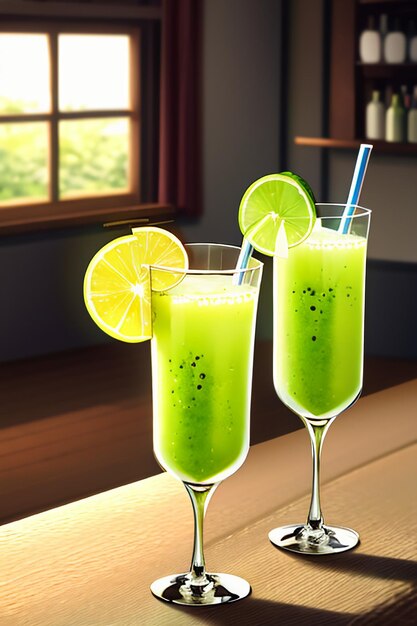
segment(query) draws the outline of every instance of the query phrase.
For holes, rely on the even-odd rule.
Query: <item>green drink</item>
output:
[[[249,421],[254,329],[258,290],[252,285],[234,285],[231,275],[186,275],[180,284],[168,291],[152,294],[152,309],[154,315],[152,349],[154,413],[154,449],[159,463],[181,480],[194,483],[214,483],[231,474],[244,462],[249,446]]]
[[[151,282],[163,272],[170,272],[176,284],[165,291],[152,291],[153,337],[151,343],[152,369],[154,452],[160,465],[183,482],[192,502],[194,517],[194,545],[190,572],[165,576],[151,583],[151,591],[158,598],[181,605],[210,605],[234,602],[250,594],[250,584],[236,575],[206,572],[203,550],[203,519],[209,500],[220,481],[234,473],[244,461],[249,447],[249,428],[252,370],[257,302],[263,264],[251,258],[247,268],[236,270],[240,248],[215,244],[193,244],[186,247],[190,268],[186,270],[151,266]]]
[[[275,257],[274,308],[274,383],[281,400],[295,412],[303,417],[324,419],[336,416],[354,401],[360,392],[362,384],[364,297],[365,275],[366,237],[349,234],[344,235],[328,228],[317,227],[304,243],[290,249],[287,259]]]
[[[293,524],[270,530],[269,537],[274,545],[295,552],[306,554],[330,554],[344,551],[356,546],[360,538],[356,532],[348,528],[325,525],[321,509],[319,484],[321,451],[324,439],[332,422],[359,397],[362,385],[366,251],[370,217],[370,211],[354,205],[316,204],[317,219],[313,229],[303,241],[288,250],[288,258],[274,257],[274,383],[276,391],[282,401],[301,418],[309,434],[312,450],[313,470],[312,495],[306,524]]]
[[[294,524],[273,529],[269,534],[270,541],[278,547],[305,554],[331,554],[353,548],[359,541],[359,535],[350,529],[324,525],[319,494],[320,455],[325,435],[336,416],[350,406],[360,394],[362,382],[363,340],[366,245],[369,227],[370,211],[355,204],[361,189],[372,145],[361,145],[346,205],[314,204],[313,192],[307,182],[292,172],[268,175],[252,183],[243,196],[239,210],[239,224],[246,240],[257,250],[274,257],[274,385],[279,398],[300,417],[309,434],[312,450],[313,469],[312,496],[306,524]]]

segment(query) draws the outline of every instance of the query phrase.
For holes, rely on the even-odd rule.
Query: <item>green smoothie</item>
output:
[[[341,412],[353,402],[361,390],[362,382],[364,300],[366,239],[353,235],[344,235],[330,229],[317,227],[305,242],[289,249],[288,259],[276,257],[274,262],[274,381],[276,391],[283,402],[297,414],[311,418],[330,418]]]
[[[234,285],[230,275],[187,275],[179,285],[165,292],[152,294],[153,325],[152,354],[152,367],[154,418],[154,450],[159,463],[178,478],[186,482],[211,484],[229,476],[244,462],[249,446],[249,423],[254,334],[258,289],[248,285]]]

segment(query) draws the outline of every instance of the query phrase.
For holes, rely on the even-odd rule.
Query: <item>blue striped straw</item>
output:
[[[244,271],[238,271],[241,270],[245,270],[247,267],[251,256],[253,251],[253,247],[244,236],[242,243],[241,249],[236,266],[236,271],[240,273],[234,274],[233,280],[234,284],[242,284],[244,276]]]
[[[373,145],[367,144],[361,144],[357,158],[345,210],[339,226],[338,232],[346,235],[349,231],[352,217],[355,211],[355,205],[358,204],[366,171]]]

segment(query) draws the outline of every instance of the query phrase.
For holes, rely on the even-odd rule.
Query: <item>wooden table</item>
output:
[[[245,465],[220,487],[211,500],[206,520],[206,558],[209,569],[234,573],[250,580],[253,595],[236,604],[207,608],[178,608],[154,599],[148,585],[158,576],[188,570],[192,544],[192,519],[190,503],[183,487],[165,473],[2,526],[0,530],[0,625],[7,626],[165,626],[210,624],[271,625],[279,624],[338,625],[381,624],[412,625],[417,619],[417,379],[365,397],[334,423],[325,442],[323,458],[322,497],[327,522],[354,527],[361,535],[361,544],[353,551],[329,557],[301,557],[275,549],[266,537],[269,529],[281,524],[304,521],[309,503],[310,477],[310,454],[307,433],[298,431],[252,447]]]

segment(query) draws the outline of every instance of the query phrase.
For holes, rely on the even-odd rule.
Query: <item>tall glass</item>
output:
[[[276,391],[282,402],[301,418],[311,438],[313,465],[312,498],[306,524],[297,524],[274,529],[268,534],[272,543],[287,550],[309,554],[326,554],[348,550],[359,542],[358,534],[350,529],[324,525],[319,492],[320,457],[323,441],[332,421],[359,398],[362,386],[363,362],[365,281],[366,251],[370,217],[370,210],[355,206],[354,215],[346,221],[343,217],[345,205],[320,204],[316,207],[318,219],[310,236],[301,244],[289,249],[288,258],[274,257],[274,383]]]
[[[166,292],[152,292],[153,337],[151,342],[155,455],[161,466],[183,482],[192,502],[195,526],[194,545],[190,572],[163,577],[151,585],[152,593],[161,599],[183,605],[210,605],[236,601],[250,594],[249,583],[235,575],[206,572],[203,550],[203,519],[208,502],[219,483],[234,473],[244,463],[249,447],[249,427],[255,324],[262,263],[252,258],[247,270],[235,271],[240,248],[215,244],[193,244],[186,247],[190,263],[189,271],[151,267],[151,280],[154,272],[169,271],[178,275],[180,282]]]

